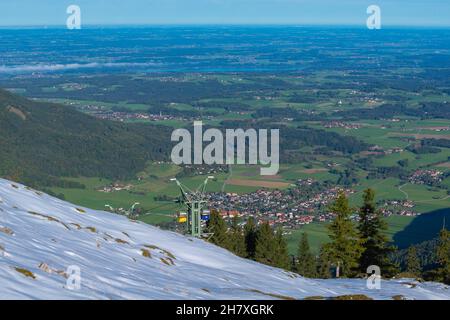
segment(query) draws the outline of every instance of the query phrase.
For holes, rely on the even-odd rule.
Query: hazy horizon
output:
[[[367,28],[365,24],[322,24],[318,23],[316,24],[312,23],[308,24],[284,23],[220,23],[169,23],[165,24],[137,23],[111,23],[109,24],[83,24],[81,29],[92,28],[119,28],[123,27],[134,28],[157,27],[297,27],[301,28],[314,27],[330,27],[363,29]],[[57,29],[66,29],[66,24],[59,24],[35,25],[31,24],[29,25],[0,25],[0,29],[44,29],[48,28]],[[382,28],[396,28],[401,29],[405,28],[422,29],[446,29],[450,28],[450,25],[414,25],[392,24],[384,24]]]
[[[65,11],[69,5],[77,5],[81,7],[82,25],[202,25],[345,25],[365,26],[368,15],[366,11],[368,6],[375,5],[381,7],[382,26],[401,26],[446,27],[450,26],[450,6],[447,0],[431,0],[424,3],[418,0],[412,0],[407,3],[400,0],[342,0],[338,2],[330,0],[185,0],[130,0],[126,2],[115,0],[41,0],[38,5],[34,0],[17,0],[13,2],[0,2],[0,26],[6,27],[49,26],[64,26],[68,15]]]

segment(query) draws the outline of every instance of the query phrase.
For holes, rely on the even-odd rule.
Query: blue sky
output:
[[[0,0],[0,25],[4,26],[15,25],[64,25],[67,17],[66,9],[69,4],[78,4],[82,9],[82,24],[301,24],[329,24],[364,25],[367,17],[366,9],[370,4],[375,4],[381,7],[383,25],[428,26],[450,26],[450,0],[293,0]]]

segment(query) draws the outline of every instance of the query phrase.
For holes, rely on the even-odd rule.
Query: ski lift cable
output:
[[[149,209],[148,211],[151,211],[167,206],[175,204],[171,202],[169,203],[163,204]]]

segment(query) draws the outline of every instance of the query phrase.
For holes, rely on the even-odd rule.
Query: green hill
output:
[[[100,120],[61,105],[32,101],[0,89],[0,176],[35,186],[63,185],[70,183],[58,177],[87,176],[93,176],[118,179],[129,177],[144,168],[147,161],[165,159],[168,155],[170,136],[169,128],[142,124],[129,124]]]

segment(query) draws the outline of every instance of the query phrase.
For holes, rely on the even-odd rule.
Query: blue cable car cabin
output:
[[[208,210],[204,210],[201,215],[201,220],[204,221],[209,221],[210,219],[210,211]]]

